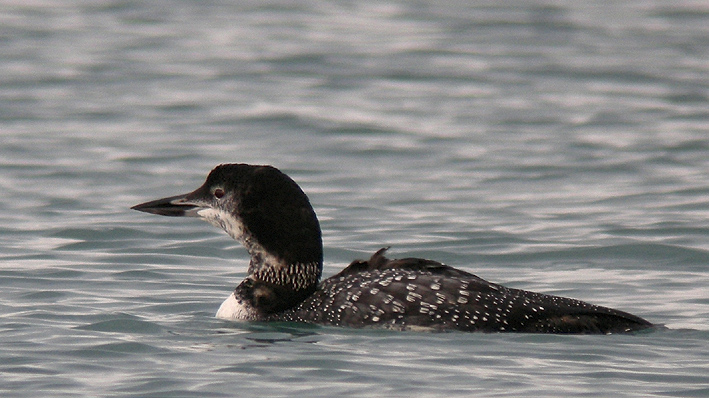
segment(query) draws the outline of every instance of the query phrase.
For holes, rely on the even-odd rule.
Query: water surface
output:
[[[290,2],[150,1],[72,2],[60,0],[45,4],[5,0],[0,9],[0,317],[0,394],[9,397],[62,396],[163,397],[297,396],[531,396],[697,397],[709,395],[709,140],[708,84],[709,10],[700,2],[504,2]],[[420,256],[445,262],[506,286],[578,298],[634,313],[667,328],[637,335],[585,336],[443,333],[402,333],[282,324],[229,323],[214,318],[217,307],[246,273],[246,252],[219,230],[199,221],[155,217],[128,210],[134,204],[195,189],[214,165],[226,162],[273,164],[292,176],[309,195],[323,226],[326,276],[386,245],[397,257]]]

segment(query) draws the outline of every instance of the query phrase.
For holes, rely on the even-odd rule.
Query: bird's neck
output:
[[[258,251],[250,250],[251,256],[247,277],[236,288],[234,294],[237,299],[252,309],[254,319],[265,319],[268,315],[289,309],[297,305],[313,293],[317,288],[322,268],[322,260],[304,263],[293,262],[289,263],[274,255]]]
[[[310,261],[305,262],[290,260],[281,256],[268,252],[258,245],[249,248],[249,252],[251,257],[248,270],[248,275],[251,279],[283,287],[295,291],[300,291],[312,289],[318,284],[321,275],[322,267],[322,258],[314,258]]]
[[[322,244],[319,226],[315,220],[315,228],[305,229],[293,228],[294,232],[290,234],[285,234],[277,239],[266,235],[259,228],[260,238],[237,217],[232,217],[228,212],[221,210],[207,209],[200,215],[207,221],[214,225],[223,229],[233,238],[246,248],[251,258],[248,270],[249,278],[297,291],[314,289],[319,281],[321,275],[323,258],[322,251]]]
[[[291,308],[298,304],[315,291],[321,276],[323,260],[322,240],[318,221],[311,207],[308,205],[292,213],[284,215],[283,219],[273,220],[270,214],[259,209],[248,213],[242,217],[230,213],[222,209],[206,209],[200,215],[208,222],[223,229],[246,248],[251,258],[248,269],[248,277],[235,289],[235,297],[261,316]]]

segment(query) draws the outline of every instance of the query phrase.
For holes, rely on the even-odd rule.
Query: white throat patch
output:
[[[277,267],[282,261],[267,251],[254,239],[250,236],[241,220],[235,217],[228,212],[221,209],[203,208],[196,212],[200,217],[211,224],[224,230],[234,239],[243,245],[247,250],[252,258],[257,257],[261,260],[255,263],[252,260],[251,267],[271,266]],[[250,274],[258,269],[249,269]]]
[[[197,213],[200,217],[211,224],[226,231],[232,238],[242,243],[244,239],[245,231],[243,223],[238,219],[222,209],[206,208],[202,208],[197,211]]]

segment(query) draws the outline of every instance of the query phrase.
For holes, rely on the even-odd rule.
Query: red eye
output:
[[[219,199],[223,197],[225,193],[223,189],[218,188],[214,190],[214,196]]]

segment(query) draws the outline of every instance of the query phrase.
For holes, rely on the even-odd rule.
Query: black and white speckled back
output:
[[[472,274],[433,261],[413,258],[409,259],[388,260],[381,249],[368,262],[356,261],[340,273],[322,282],[315,293],[291,310],[271,315],[269,319],[354,327],[380,327],[404,330],[419,329],[500,332],[508,331],[550,333],[602,333],[625,332],[648,327],[650,323],[624,312],[589,304],[582,301],[509,288],[488,282]]]

